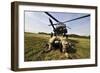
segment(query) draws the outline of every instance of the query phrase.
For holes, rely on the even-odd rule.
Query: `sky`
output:
[[[25,21],[25,32],[30,32],[34,33],[43,32],[49,33],[53,32],[53,30],[51,26],[47,26],[50,25],[49,18],[52,19],[53,23],[56,23],[56,21],[54,20],[46,14],[44,12],[32,11],[26,11],[24,12],[25,18],[24,16],[25,20],[24,23]],[[90,35],[90,17],[86,17],[84,18],[83,18],[69,22],[65,23],[66,25],[67,26],[71,28],[72,29],[68,29],[68,34],[74,34],[83,35],[87,36]],[[50,14],[58,20],[62,22],[72,19],[82,16],[87,15],[86,13],[74,13],[60,12],[49,12]]]

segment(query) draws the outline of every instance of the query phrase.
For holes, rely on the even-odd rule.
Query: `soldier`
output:
[[[60,40],[59,42],[55,42],[60,44],[60,42],[62,46],[61,50],[64,54],[65,52],[65,56],[68,57],[68,55],[67,51],[66,51],[68,47],[68,43],[67,38],[65,34],[63,36],[59,35],[61,36],[58,36],[52,34],[51,38],[49,40],[49,44],[48,42],[49,46],[48,51],[52,50],[53,46],[52,44],[56,41],[54,40]]]

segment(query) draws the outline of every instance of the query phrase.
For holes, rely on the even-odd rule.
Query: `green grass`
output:
[[[66,58],[65,54],[60,52],[60,50],[53,50],[47,53],[41,53],[45,48],[44,47],[47,42],[48,44],[48,41],[50,37],[49,35],[38,34],[32,33],[25,33],[24,38],[24,44],[25,42],[24,48],[25,46],[24,53],[24,61],[40,61],[44,60],[42,61],[47,60],[56,60],[69,59],[67,58]],[[69,37],[69,41],[73,42],[73,44],[74,42],[76,46],[75,47],[77,50],[77,52],[72,54],[72,53],[68,55],[72,56],[73,59],[83,59],[90,58],[90,39],[88,38],[79,38]]]

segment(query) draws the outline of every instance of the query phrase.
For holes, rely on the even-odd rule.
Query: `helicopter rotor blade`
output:
[[[67,28],[72,29],[70,27],[66,26]]]
[[[57,22],[61,22],[58,20],[49,13],[47,12],[43,12],[45,13],[49,16],[54,20]]]
[[[50,24],[47,26],[52,26]],[[59,25],[57,24],[52,24],[55,25]]]
[[[91,15],[89,14],[87,15],[76,18],[63,22],[63,23],[70,22],[76,20],[83,18],[88,17]]]
[[[55,30],[55,28],[51,19],[49,17],[49,21],[54,30]]]

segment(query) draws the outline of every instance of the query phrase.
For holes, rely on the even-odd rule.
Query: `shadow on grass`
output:
[[[68,49],[67,47],[67,52],[70,53],[76,53],[77,51],[76,45],[77,43],[78,45],[79,41],[71,39],[68,39],[69,45]]]

